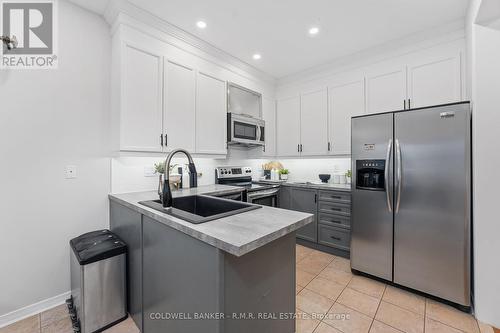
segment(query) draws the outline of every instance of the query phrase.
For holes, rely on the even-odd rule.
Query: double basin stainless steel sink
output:
[[[142,201],[138,203],[163,213],[173,216],[194,224],[198,224],[238,214],[261,208],[261,206],[247,203],[203,195],[192,195],[194,196],[189,196],[174,198],[173,199],[172,207],[164,208],[160,200]]]

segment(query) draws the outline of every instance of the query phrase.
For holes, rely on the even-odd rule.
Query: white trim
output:
[[[64,304],[66,299],[70,298],[71,292],[69,291],[61,294],[41,301],[27,306],[11,312],[0,316],[0,328],[4,327],[21,320],[35,315],[59,305]]]

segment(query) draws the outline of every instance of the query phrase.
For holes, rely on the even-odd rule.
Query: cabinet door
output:
[[[120,123],[120,149],[126,151],[162,151],[161,136],[163,132],[162,119],[163,114],[162,105],[162,86],[163,60],[161,55],[155,54],[139,49],[124,43],[122,50],[122,79]]]
[[[278,156],[298,156],[300,155],[298,147],[300,143],[300,97],[294,97],[292,98],[283,99],[277,101],[277,152]]]
[[[265,122],[265,134],[264,132],[265,140],[265,145],[264,149],[263,156],[269,156],[271,157],[276,155],[276,104],[274,100],[264,98],[262,99],[263,113],[263,118]]]
[[[290,202],[290,209],[297,211],[314,214],[314,221],[311,223],[299,229],[296,233],[297,237],[310,241],[315,242],[317,241],[317,190],[308,189],[302,188],[292,188]]]
[[[462,88],[461,65],[460,54],[451,56],[424,60],[418,63],[408,65],[408,85],[411,108],[458,102],[462,100]]]
[[[226,145],[227,118],[226,101],[226,83],[223,81],[208,75],[199,72],[197,76],[196,101],[196,150],[198,153],[217,154],[227,154]]]
[[[323,155],[328,153],[328,104],[327,89],[321,90],[301,95],[301,106],[300,110],[301,128],[301,154],[305,156],[318,155]]]
[[[330,87],[328,91],[329,101],[329,119],[330,153],[336,155],[347,155],[351,153],[351,117],[364,114],[365,110],[365,95],[364,80],[361,80],[334,87]]]
[[[399,67],[382,69],[376,72],[369,73],[366,78],[366,88],[367,100],[366,98],[367,113],[374,113],[403,110],[406,97],[406,66],[397,66]]]
[[[291,209],[290,205],[291,197],[291,189],[293,188],[286,186],[282,186],[280,187],[279,196],[279,208],[286,209]]]
[[[164,121],[165,149],[169,151],[176,148],[184,148],[191,152],[195,151],[195,74],[193,69],[175,63],[170,61],[165,61],[165,106]]]

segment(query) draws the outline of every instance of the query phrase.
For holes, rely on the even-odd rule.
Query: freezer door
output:
[[[393,151],[392,147],[393,131],[393,113],[368,116],[352,119],[352,140],[351,144],[353,177],[352,186],[351,267],[356,270],[388,280],[392,280],[393,221],[392,204],[393,170]],[[372,189],[367,188],[365,181],[358,182],[358,177],[362,176],[371,177],[365,170],[360,170],[358,175],[357,168],[369,167],[375,165],[380,166],[383,161],[386,169],[376,177],[383,177],[383,188],[374,185]],[[373,185],[369,180],[368,185]]]
[[[394,253],[394,282],[465,306],[470,306],[470,107],[468,103],[458,104],[395,114],[395,162],[395,196]]]

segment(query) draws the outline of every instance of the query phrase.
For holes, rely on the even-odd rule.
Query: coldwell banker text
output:
[[[11,0],[2,0],[1,5],[2,29],[2,36],[10,41],[10,43],[4,43],[2,50],[2,60],[0,64],[1,68],[24,69],[53,69],[57,68],[58,61],[57,52],[56,24],[57,20],[56,15],[56,8],[57,0],[49,1],[26,2]]]

